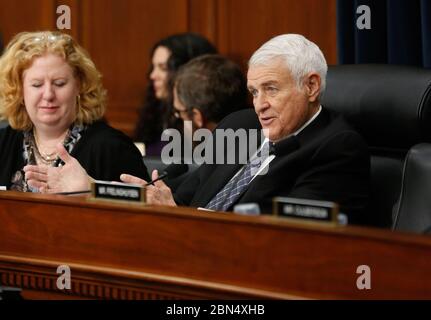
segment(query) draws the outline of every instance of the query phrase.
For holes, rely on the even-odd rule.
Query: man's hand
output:
[[[122,182],[136,184],[146,187],[146,202],[150,204],[162,205],[171,206],[177,206],[173,198],[172,193],[170,189],[164,182],[160,180],[155,182],[154,185],[150,185],[146,186],[147,182],[144,180],[134,176],[126,174],[121,174],[120,178]],[[152,175],[152,180],[158,179],[158,174],[157,170],[153,170]]]
[[[76,159],[70,156],[62,144],[58,144],[57,149],[58,155],[65,164],[60,167],[53,167],[29,165],[24,167],[25,177],[29,185],[35,188],[38,188],[41,193],[56,193],[63,192],[84,191],[90,189],[90,183],[91,179],[85,170]]]

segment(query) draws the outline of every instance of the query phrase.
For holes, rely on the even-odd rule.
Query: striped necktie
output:
[[[259,169],[262,163],[266,160],[270,153],[272,143],[266,142],[254,157],[243,167],[242,171],[235,176],[225,185],[223,189],[216,194],[213,198],[206,206],[207,209],[218,211],[226,211],[234,202],[238,200],[239,196],[246,190],[250,182]]]

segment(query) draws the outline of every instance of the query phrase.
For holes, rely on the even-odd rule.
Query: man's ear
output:
[[[192,120],[195,126],[199,129],[204,127],[205,123],[205,118],[201,111],[202,110],[196,109],[198,108],[193,108],[192,111]]]
[[[320,75],[314,72],[312,72],[306,76],[305,82],[305,86],[306,92],[309,98],[309,102],[314,102],[317,100],[320,93],[321,85],[321,79]]]

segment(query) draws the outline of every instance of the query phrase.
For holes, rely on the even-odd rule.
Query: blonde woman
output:
[[[127,172],[148,178],[146,169],[139,152],[128,137],[107,125],[102,119],[105,112],[106,92],[102,85],[101,76],[86,51],[68,35],[57,32],[24,32],[15,36],[8,45],[0,59],[0,118],[9,121],[9,126],[0,130],[0,185],[12,190],[38,192],[37,188],[31,186],[27,183],[23,169],[27,165],[51,167],[63,165],[58,155],[61,144],[75,158],[92,178],[106,180],[119,180],[120,173]]]

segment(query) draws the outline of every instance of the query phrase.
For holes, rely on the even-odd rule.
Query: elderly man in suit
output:
[[[235,204],[255,202],[259,204],[263,212],[271,212],[271,202],[273,197],[280,196],[332,201],[339,203],[341,211],[347,214],[351,222],[360,222],[368,201],[369,170],[370,162],[367,145],[358,133],[344,121],[342,117],[330,111],[320,104],[320,99],[325,89],[327,66],[325,58],[318,46],[300,35],[286,34],[273,38],[260,47],[250,59],[247,77],[247,86],[253,97],[254,109],[239,111],[225,118],[216,129],[265,129],[265,137],[257,154],[250,156],[246,164],[203,164],[184,181],[173,194],[163,181],[158,181],[152,186],[147,187],[147,199],[149,203],[167,205],[185,205],[219,211],[230,211]],[[144,180],[128,175],[121,175],[123,182],[146,184]],[[266,157],[259,156],[259,151],[271,149]],[[240,152],[239,147],[227,152]],[[157,178],[157,172],[153,172],[153,179]]]
[[[334,201],[340,204],[341,211],[348,214],[351,222],[361,222],[361,215],[368,202],[369,169],[370,163],[367,145],[359,134],[345,122],[341,116],[332,113],[320,104],[320,98],[324,92],[327,64],[321,51],[316,45],[300,35],[287,34],[275,37],[266,43],[254,53],[249,62],[247,81],[248,88],[253,97],[254,111],[246,110],[235,113],[228,117],[219,125],[218,129],[261,128],[266,129],[266,140],[273,143],[271,154],[260,163],[260,170],[267,166],[266,174],[259,174],[258,169],[251,176],[246,174],[249,165],[230,165],[204,164],[177,188],[176,193],[172,194],[167,186],[161,181],[154,186],[149,187],[148,196],[149,201],[156,204],[175,205],[184,205],[224,211],[231,210],[236,203],[258,202],[264,212],[271,212],[271,198],[278,196]],[[139,179],[124,174],[121,179],[126,182],[144,183]]]

